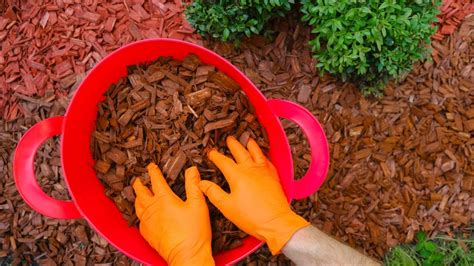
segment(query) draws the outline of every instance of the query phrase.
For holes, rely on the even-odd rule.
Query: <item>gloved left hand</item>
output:
[[[144,186],[139,178],[134,181],[133,187],[137,196],[135,202],[136,214],[140,221],[140,231],[143,236],[148,242],[166,261],[170,265],[214,265],[214,261],[212,256],[211,239],[211,229],[208,208],[203,195],[198,186],[200,179],[200,175],[196,167],[188,168],[185,173],[185,185],[187,200],[183,201],[174,193],[168,185],[156,164],[152,163],[146,166],[151,180],[153,194],[148,188]]]

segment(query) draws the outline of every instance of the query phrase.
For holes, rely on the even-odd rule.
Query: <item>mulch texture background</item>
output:
[[[129,265],[134,263],[112,247],[92,230],[84,220],[65,221],[47,218],[31,210],[20,197],[13,182],[11,160],[13,151],[22,134],[35,123],[47,117],[64,114],[70,97],[88,70],[110,52],[127,43],[144,38],[161,37],[177,38],[205,45],[228,58],[254,81],[267,97],[290,99],[303,105],[313,112],[323,126],[330,144],[331,164],[327,180],[319,192],[307,199],[293,202],[294,208],[321,229],[343,241],[379,259],[394,244],[411,241],[417,229],[431,234],[449,234],[471,224],[473,216],[474,148],[474,66],[474,16],[463,17],[472,12],[473,4],[465,1],[445,1],[440,17],[443,24],[433,42],[433,60],[420,63],[399,83],[390,83],[386,89],[386,96],[380,99],[364,98],[352,85],[339,82],[329,76],[320,76],[314,67],[308,46],[309,30],[294,18],[274,23],[275,38],[271,41],[256,37],[248,39],[239,49],[227,44],[202,42],[183,18],[184,1],[136,0],[119,0],[103,3],[95,0],[19,1],[0,0],[0,264],[89,265]],[[57,198],[68,199],[67,188],[61,176],[58,142],[57,137],[46,142],[38,153],[36,167],[38,179],[44,190]],[[309,163],[309,158],[306,141],[299,128],[283,120],[293,150],[297,176],[302,176]],[[284,256],[270,257],[264,248],[243,261],[255,265],[267,262],[274,265],[285,263]]]

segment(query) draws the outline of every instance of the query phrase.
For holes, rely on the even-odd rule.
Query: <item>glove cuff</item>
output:
[[[273,256],[274,255],[279,254],[281,250],[291,238],[295,232],[304,227],[311,224],[302,217],[291,211],[292,212],[288,214],[273,220],[263,225],[264,228],[259,235],[265,240]]]

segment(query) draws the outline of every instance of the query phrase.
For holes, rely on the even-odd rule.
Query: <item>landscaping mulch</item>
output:
[[[294,19],[290,24],[281,23],[276,26],[275,40],[270,42],[257,36],[237,49],[227,44],[207,44],[228,58],[248,75],[268,97],[291,99],[307,107],[322,123],[330,145],[331,163],[327,180],[319,192],[304,200],[294,201],[293,208],[325,232],[379,259],[388,248],[398,243],[411,241],[416,230],[425,230],[429,235],[448,234],[472,223],[473,214],[474,150],[474,92],[473,47],[474,17],[468,15],[453,34],[433,42],[433,60],[417,64],[400,84],[389,83],[384,99],[365,98],[351,85],[338,82],[330,76],[319,76],[311,59],[307,29]],[[109,245],[82,220],[65,221],[45,217],[31,210],[19,195],[13,182],[11,160],[14,148],[25,130],[46,117],[63,114],[74,89],[90,68],[108,53],[125,44],[138,39],[161,36],[178,38],[199,43],[198,38],[183,21],[183,1],[112,1],[106,4],[91,0],[79,4],[71,0],[37,2],[31,1],[0,1],[0,29],[0,155],[0,264],[86,265],[96,263],[106,265],[137,265]],[[45,143],[37,156],[36,173],[44,190],[59,198],[68,197],[60,172],[57,139]],[[296,175],[301,177],[309,163],[307,143],[298,127],[284,122],[295,157]],[[285,264],[284,256],[272,257],[263,248],[242,262],[250,265]]]
[[[42,97],[48,92],[53,92],[57,95],[68,95],[93,66],[109,53],[126,44],[140,39],[161,37],[179,39],[195,43],[200,43],[198,36],[184,18],[183,12],[188,1],[130,0],[99,1],[95,0],[77,1],[70,0],[50,1],[9,1],[0,8],[0,40],[1,44],[0,59],[2,74],[0,78],[0,117],[8,121],[27,115],[20,103],[32,96]]]
[[[13,179],[11,162],[14,149],[21,135],[30,127],[37,122],[49,117],[64,114],[69,99],[64,96],[53,96],[48,99],[37,97],[39,103],[21,102],[30,115],[26,117],[22,117],[10,122],[0,121],[0,186],[0,265],[84,265],[88,262],[101,263],[113,263],[117,265],[131,265],[131,261],[127,257],[116,250],[90,228],[85,220],[60,220],[46,217],[32,210],[23,200],[17,191]],[[59,199],[70,199],[61,170],[59,152],[59,138],[55,137],[46,141],[39,150],[36,157],[35,170],[38,182],[46,193]]]
[[[180,39],[200,44],[199,38],[184,19],[183,12],[187,1],[163,1],[159,0],[145,1],[116,0],[105,3],[93,0],[79,1],[68,0],[52,1],[7,1],[0,1],[0,178],[0,265],[36,264],[53,265],[84,265],[92,263],[101,263],[117,265],[138,265],[116,250],[90,228],[83,219],[67,221],[48,218],[31,210],[18,193],[13,180],[11,161],[14,149],[22,134],[34,124],[48,117],[59,115],[63,115],[74,90],[89,70],[107,54],[126,44],[143,38],[164,37]],[[37,155],[37,177],[45,191],[58,198],[68,198],[68,194],[62,190],[64,182],[62,178],[58,162],[59,147],[57,142],[48,141]]]
[[[273,28],[279,29],[274,42],[269,43],[257,36],[242,46],[242,52],[236,52],[227,45],[214,45],[215,49],[226,56],[249,76],[268,98],[286,98],[306,106],[322,123],[330,145],[331,165],[326,181],[319,191],[307,199],[293,202],[294,209],[328,234],[372,256],[380,259],[389,248],[399,243],[412,241],[416,231],[423,230],[429,235],[448,234],[472,224],[474,200],[473,196],[474,166],[474,118],[474,64],[472,59],[474,39],[474,17],[470,16],[461,25],[459,30],[443,41],[433,41],[433,59],[415,65],[414,70],[399,83],[390,83],[385,90],[386,95],[382,99],[364,98],[356,88],[350,84],[339,82],[327,75],[319,76],[313,66],[308,45],[309,30],[294,23],[281,23]],[[309,163],[308,143],[296,125],[286,124],[287,132],[294,153],[297,176],[301,176]],[[276,260],[265,253],[251,256],[248,260]]]
[[[438,29],[437,33],[432,36],[432,39],[441,40],[445,37],[454,33],[457,28],[464,18],[474,12],[474,3],[470,0],[444,0],[440,7],[440,12],[437,17],[439,22],[435,25],[439,28]]]
[[[130,226],[138,226],[139,222],[134,209],[135,195],[131,186],[135,177],[141,178],[145,186],[151,183],[145,167],[151,162],[156,163],[162,171],[170,187],[182,200],[186,200],[184,169],[197,165],[202,180],[210,180],[229,192],[229,186],[221,172],[206,156],[209,150],[216,149],[225,154],[229,154],[226,143],[227,136],[234,136],[246,147],[249,138],[253,138],[264,150],[268,150],[268,142],[248,100],[236,82],[213,66],[201,64],[198,56],[190,54],[181,61],[161,57],[149,65],[128,66],[128,76],[121,79],[110,87],[104,95],[105,99],[98,105],[96,128],[92,135],[91,144],[92,156],[96,163],[94,167],[98,177],[106,188],[106,194],[117,206]],[[247,235],[224,217],[214,205],[208,203],[211,220],[214,253],[240,246]]]

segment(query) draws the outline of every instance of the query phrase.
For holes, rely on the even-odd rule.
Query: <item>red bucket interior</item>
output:
[[[97,104],[104,99],[103,94],[109,87],[127,74],[126,66],[149,62],[161,56],[170,56],[181,61],[188,53],[193,53],[199,56],[203,63],[215,66],[239,83],[255,108],[256,114],[260,122],[267,132],[270,145],[270,158],[277,168],[282,179],[281,181],[287,195],[291,195],[293,172],[290,150],[285,134],[277,118],[271,111],[264,97],[246,77],[226,60],[214,53],[204,48],[185,42],[167,39],[152,39],[138,42],[125,46],[111,54],[96,65],[80,85],[70,104],[66,114],[61,143],[63,167],[71,195],[81,213],[91,226],[113,245],[124,253],[138,261],[149,264],[164,264],[163,260],[148,244],[142,237],[137,228],[129,226],[113,202],[105,196],[103,187],[93,169],[94,162],[90,150],[90,140],[95,124],[98,109]],[[235,262],[257,249],[262,244],[253,237],[248,237],[243,242],[242,246],[215,255],[216,262],[221,265]]]

